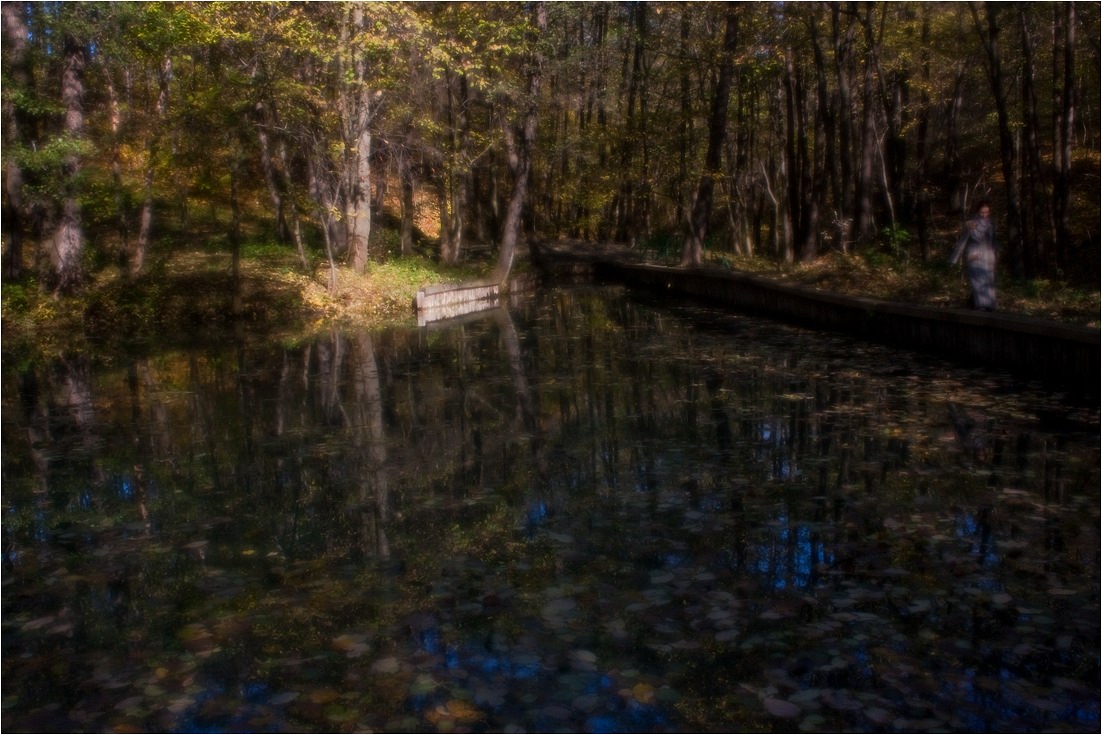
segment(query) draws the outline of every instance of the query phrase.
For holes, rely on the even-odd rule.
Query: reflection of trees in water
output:
[[[87,621],[75,629],[75,645],[125,639],[127,625],[166,640],[247,598],[279,609],[309,600],[317,616],[340,615],[346,601],[306,592],[302,570],[319,561],[371,574],[372,564],[345,565],[341,559],[389,560],[388,571],[415,557],[419,584],[443,579],[448,609],[498,606],[481,624],[490,629],[499,615],[526,626],[524,597],[561,580],[585,587],[571,614],[619,616],[616,635],[633,642],[652,614],[627,608],[650,603],[635,582],[661,570],[699,590],[727,590],[752,613],[821,615],[830,602],[785,607],[788,597],[882,585],[903,567],[915,578],[946,578],[942,566],[969,575],[1019,574],[1045,581],[1090,576],[1088,542],[1098,536],[1078,528],[1069,505],[1096,494],[1097,454],[1073,436],[1058,439],[1000,406],[970,400],[967,389],[932,372],[911,378],[876,373],[877,357],[818,346],[795,330],[751,324],[724,335],[692,330],[622,299],[610,300],[575,291],[512,313],[499,309],[437,331],[377,334],[329,332],[305,344],[178,354],[131,361],[124,371],[93,371],[88,364],[29,369],[19,383],[24,410],[5,429],[5,478],[20,477],[24,488],[5,486],[5,502],[36,505],[39,526],[5,526],[5,549],[47,549],[58,572],[53,591],[37,590],[21,602],[43,616],[57,614],[56,590],[66,589]],[[97,530],[65,537],[87,546],[82,556],[58,551],[49,534],[75,519]],[[652,615],[696,631],[689,607],[673,596]],[[905,619],[882,595],[852,600],[887,620]],[[963,436],[950,408],[950,398],[967,410]],[[532,576],[509,567],[511,554],[524,555]],[[493,575],[510,569],[508,586]],[[125,594],[151,611],[121,601]]]
[[[1037,484],[1047,500],[1060,501],[1090,481],[1089,470],[1066,471],[1065,452],[1052,440],[967,415],[916,382],[900,385],[853,367],[848,376],[811,363],[822,357],[761,343],[756,333],[722,343],[673,327],[624,300],[589,299],[584,293],[567,293],[524,314],[531,337],[522,338],[508,310],[496,309],[446,330],[421,334],[347,335],[334,331],[305,346],[279,348],[273,356],[239,347],[230,362],[197,353],[157,361],[136,360],[127,367],[129,445],[104,447],[98,433],[90,368],[71,365],[27,373],[22,385],[27,454],[41,483],[61,456],[68,476],[87,473],[93,486],[104,485],[103,455],[133,494],[140,517],[151,527],[151,492],[183,482],[185,494],[206,489],[226,497],[227,507],[264,513],[279,549],[295,556],[349,544],[371,554],[389,554],[392,511],[417,512],[420,497],[444,495],[455,499],[509,486],[551,495],[534,500],[544,515],[555,512],[554,493],[569,497],[589,487],[604,493],[643,492],[654,498],[671,488],[692,488],[687,503],[746,508],[739,495],[775,486],[797,491],[779,495],[777,517],[789,518],[784,543],[811,536],[794,522],[839,523],[868,511],[854,500],[897,493],[947,492],[939,476],[956,455],[981,471],[986,489]],[[944,442],[937,427],[951,429],[959,442]],[[978,509],[991,504],[976,495],[964,503]],[[857,528],[875,527],[882,519],[862,517]],[[108,406],[104,426],[124,409]],[[165,493],[158,512],[170,510]]]
[[[66,357],[47,367],[33,368],[20,372],[18,394],[22,410],[15,424],[21,426],[27,442],[13,445],[6,440],[5,463],[11,460],[8,448],[21,458],[24,449],[33,471],[20,476],[34,478],[32,494],[38,508],[35,535],[42,538],[55,531],[67,537],[73,536],[72,530],[52,528],[44,525],[55,511],[69,507],[90,508],[104,488],[106,481],[99,451],[102,427],[98,421],[92,382],[92,369],[87,358]],[[63,480],[54,481],[58,468],[74,465],[82,476],[78,488]],[[16,492],[7,497],[19,497]]]
[[[555,427],[553,445],[563,456],[560,467],[566,475],[552,477],[553,488],[603,488],[651,494],[653,510],[664,492],[695,512],[736,508],[736,524],[758,542],[733,537],[734,564],[769,577],[771,585],[813,585],[816,564],[892,566],[870,541],[899,520],[888,515],[916,503],[928,528],[939,526],[937,503],[954,503],[971,509],[977,519],[988,519],[995,494],[1009,483],[1026,488],[1035,482],[1031,477],[1054,463],[1052,454],[1036,454],[1028,428],[1015,435],[1014,422],[1003,420],[998,432],[985,424],[982,437],[972,436],[966,450],[985,466],[965,484],[949,476],[956,449],[939,434],[947,425],[944,399],[937,384],[861,370],[860,354],[825,355],[801,352],[800,343],[780,350],[757,333],[718,347],[706,337],[634,322],[630,309],[586,314],[584,303],[579,311],[555,307],[545,312],[539,325],[561,335],[587,334],[556,347],[552,360],[555,380],[541,391],[545,422]],[[579,320],[610,327],[592,333],[576,327]],[[1086,472],[1077,484],[1081,492],[1091,487]],[[981,535],[989,533],[990,520],[981,522]],[[772,491],[775,502],[763,502]]]
[[[356,362],[353,372],[353,404],[349,413],[349,426],[354,435],[352,444],[362,461],[359,483],[359,509],[363,524],[361,548],[365,554],[387,559],[390,553],[386,528],[389,518],[389,490],[386,464],[387,456],[378,369],[372,339],[369,333],[361,332],[352,337]]]

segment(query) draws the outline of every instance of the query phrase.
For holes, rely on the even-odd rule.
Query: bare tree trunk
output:
[[[703,251],[708,232],[708,226],[713,204],[715,179],[722,175],[721,160],[726,132],[727,111],[733,74],[733,60],[737,49],[739,5],[731,3],[726,6],[726,21],[721,64],[710,111],[708,144],[704,164],[690,216],[689,231],[684,242],[681,259],[681,267],[698,267],[703,264]]]
[[[494,283],[503,283],[510,273],[520,232],[523,209],[527,200],[531,157],[530,143],[534,141],[536,118],[534,110],[530,110],[526,117],[519,140],[517,135],[508,122],[504,123],[504,133],[514,179],[514,183],[504,218],[498,261],[491,278]]]
[[[1002,169],[1006,188],[1007,248],[1012,270],[1017,274],[1021,274],[1023,270],[1021,240],[1021,219],[1014,140],[1011,129],[999,45],[1000,28],[998,22],[999,9],[995,3],[985,2],[987,27],[985,35],[975,6],[970,6],[976,28],[986,52],[988,77],[995,101],[998,124]]]
[[[270,137],[268,131],[268,117],[265,103],[259,100],[253,107],[261,164],[275,219],[277,240],[286,244],[291,238],[285,210],[283,192],[279,182],[272,155]]]
[[[849,20],[844,32],[841,26],[842,4],[834,1],[831,6],[832,31],[838,87],[838,149],[837,160],[840,198],[837,203],[840,213],[837,219],[837,235],[841,249],[846,252],[853,237],[854,186],[853,161],[853,149],[855,134],[853,127],[853,98],[850,73],[850,62],[855,30],[855,12],[846,13]]]
[[[337,285],[337,267],[336,269],[334,235],[337,229],[333,220],[333,212],[335,212],[338,198],[334,185],[327,173],[324,164],[326,157],[323,151],[314,150],[310,152],[308,159],[309,177],[309,186],[312,198],[317,206],[329,268],[328,292],[334,295]]]
[[[826,62],[818,30],[819,18],[817,13],[809,13],[808,25],[813,46],[817,93],[817,130],[823,144],[815,148],[822,148],[823,178],[827,180],[832,205],[834,209],[832,217],[827,210],[826,215],[835,223],[839,217],[838,206],[841,200],[836,137],[837,132],[835,108],[835,101],[828,87]]]
[[[799,159],[797,139],[802,133],[798,131],[802,124],[802,117],[799,110],[798,91],[793,57],[795,52],[790,46],[784,54],[784,75],[783,80],[785,115],[783,158],[787,174],[786,189],[786,209],[791,226],[793,238],[792,244],[794,249],[801,236],[801,226],[802,194],[800,184],[804,162]],[[790,261],[792,257],[786,257],[786,262]]]
[[[874,5],[870,2],[865,7],[865,18],[864,23],[869,46],[865,63],[863,90],[863,125],[857,184],[855,222],[855,235],[860,242],[871,239],[875,231],[875,223],[873,207],[873,196],[874,168],[877,149],[877,141],[875,108],[876,96],[874,90],[875,51],[877,43],[872,26]]]
[[[794,247],[802,261],[811,261],[817,254],[817,230],[823,168],[810,159],[807,129],[808,125],[806,110],[807,106],[802,71],[797,64],[797,55],[794,48],[786,48],[784,81],[786,118],[785,157],[788,174],[788,209],[793,224]],[[812,185],[812,169],[820,186]]]
[[[81,169],[81,161],[77,153],[70,153],[65,158],[62,165],[64,189],[60,218],[52,239],[52,247],[50,251],[53,285],[58,292],[69,292],[75,289],[83,279],[81,260],[84,248],[84,236],[80,201],[76,189],[76,181]],[[62,81],[62,102],[65,108],[65,133],[76,140],[84,134],[84,110],[83,106],[85,57],[83,45],[71,34],[66,34],[64,42]]]
[[[111,165],[113,196],[117,233],[119,240],[119,261],[121,266],[129,247],[129,223],[127,217],[122,175],[121,132],[122,119],[117,92],[109,71],[104,64],[108,97],[108,110],[111,135]]]
[[[1071,248],[1070,219],[1070,177],[1073,143],[1075,108],[1075,30],[1076,18],[1074,2],[1066,2],[1056,8],[1062,32],[1063,78],[1061,100],[1055,145],[1057,152],[1054,157],[1056,164],[1053,202],[1054,218],[1056,225],[1056,245],[1057,255],[1061,262],[1065,262]],[[1053,83],[1055,88],[1056,82],[1055,77]]]
[[[949,197],[949,208],[951,212],[958,213],[966,208],[966,193],[964,185],[961,156],[960,118],[964,97],[964,83],[966,72],[965,66],[962,62],[957,69],[953,92],[949,101],[946,116],[945,149],[944,157],[945,161],[947,186]]]
[[[233,287],[231,313],[236,317],[243,313],[243,302],[241,270],[241,247],[242,243],[241,226],[240,183],[243,158],[240,141],[234,141],[235,149],[230,173],[231,199],[230,203],[232,216],[229,234],[229,240],[231,248],[232,280]]]
[[[277,150],[286,182],[287,204],[290,211],[291,223],[290,222],[291,236],[296,248],[297,255],[304,272],[308,272],[310,267],[309,260],[306,253],[301,226],[301,219],[293,188],[289,180],[290,165],[285,141],[280,137],[277,146]]]
[[[628,24],[634,26],[630,35],[630,55],[626,44],[624,51],[624,77],[627,81],[626,89],[625,123],[626,135],[621,139],[620,154],[620,173],[621,179],[616,199],[615,214],[616,220],[615,239],[623,241],[633,239],[637,227],[635,207],[638,185],[638,175],[635,164],[637,142],[643,138],[638,131],[645,112],[641,109],[637,115],[637,101],[642,99],[641,92],[643,85],[643,59],[645,50],[647,2],[631,2],[628,9],[629,16]],[[632,60],[629,71],[628,57]]]
[[[356,184],[351,195],[346,212],[348,227],[350,267],[355,273],[365,273],[369,257],[369,246],[371,227],[371,199],[368,191],[370,186],[371,176],[370,150],[372,137],[370,131],[365,128],[360,135],[356,148],[355,156]]]
[[[401,255],[406,256],[412,256],[414,247],[413,226],[414,214],[414,185],[412,165],[408,148],[403,144],[396,154],[401,194],[400,202],[401,206],[401,222],[400,227]]]
[[[538,118],[537,111],[539,92],[542,80],[543,56],[537,49],[533,56],[528,74],[526,110],[522,129],[519,138],[509,126],[508,122],[504,122],[506,143],[509,149],[510,164],[514,174],[514,183],[503,224],[501,245],[497,264],[490,280],[502,284],[510,274],[520,231],[523,211],[527,201],[532,152],[535,144]],[[541,35],[546,33],[548,20],[546,4],[540,0],[533,8],[537,30]]]
[[[443,114],[449,137],[442,158],[443,175],[440,179],[441,258],[444,263],[457,264],[462,257],[463,243],[466,227],[472,181],[470,170],[470,122],[467,110],[469,106],[469,96],[467,80],[465,74],[454,75],[450,70],[445,75],[442,90]]]
[[[23,271],[23,241],[25,226],[25,206],[23,196],[24,175],[15,154],[6,157],[4,163],[3,230],[6,236],[6,248],[3,255],[3,276],[5,280],[21,278]],[[4,65],[11,84],[22,90],[30,87],[32,80],[28,61],[29,55],[28,31],[23,15],[23,3],[3,2],[2,10]],[[24,134],[22,115],[7,94],[3,100],[3,143],[11,154],[21,142]]]
[[[148,157],[144,179],[144,198],[140,221],[138,238],[128,256],[128,272],[131,277],[139,275],[142,271],[150,243],[152,231],[155,170],[167,111],[169,87],[172,69],[170,56],[166,55],[162,60],[159,73],[159,92],[156,108],[156,116],[155,129],[151,132],[147,152]]]
[[[676,196],[676,210],[675,221],[679,227],[688,221],[686,202],[687,192],[689,188],[689,174],[688,165],[692,131],[692,104],[689,65],[683,63],[679,74],[680,94],[680,114],[678,136],[678,172]],[[682,4],[679,44],[679,53],[685,58],[689,58],[691,22],[689,6]]]
[[[367,83],[368,79],[366,55],[355,48],[348,34],[344,40],[345,49],[353,56],[351,89],[343,88],[342,111],[345,127],[346,175],[348,179],[345,192],[346,197],[344,215],[347,231],[350,268],[357,273],[364,273],[368,264],[371,224],[371,158],[372,136],[370,125],[373,115],[374,99]],[[345,34],[364,32],[365,22],[362,4],[353,4],[351,11],[350,26],[345,29]]]
[[[918,165],[914,186],[915,208],[914,215],[922,260],[926,261],[931,258],[928,229],[929,199],[927,191],[929,175],[929,163],[928,148],[930,109],[930,97],[929,93],[931,73],[929,43],[931,22],[929,5],[924,4],[919,8],[922,15],[921,48],[920,54],[921,84],[916,135],[916,154]]]
[[[1026,266],[1027,272],[1035,273],[1044,261],[1046,236],[1049,241],[1054,240],[1054,226],[1051,207],[1042,206],[1045,190],[1038,133],[1040,128],[1034,79],[1035,73],[1035,43],[1028,19],[1025,6],[1019,6],[1018,11],[1023,57],[1022,84],[1022,100],[1023,132],[1026,142],[1025,208],[1029,215],[1031,238],[1026,238],[1032,245],[1027,248]]]

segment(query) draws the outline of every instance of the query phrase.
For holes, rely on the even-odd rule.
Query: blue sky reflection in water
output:
[[[286,344],[257,341],[139,357],[72,358],[41,367],[5,355],[3,381],[3,728],[10,731],[687,731],[1097,731],[1099,727],[1099,431],[1097,407],[1002,375],[699,307],[653,307],[616,289],[561,290],[443,328],[368,334],[336,331]]]

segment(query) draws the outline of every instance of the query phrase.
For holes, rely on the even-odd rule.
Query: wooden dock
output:
[[[499,307],[506,296],[533,290],[539,282],[538,274],[526,273],[513,277],[502,283],[487,279],[454,284],[436,284],[423,287],[416,294],[414,304],[419,326]]]

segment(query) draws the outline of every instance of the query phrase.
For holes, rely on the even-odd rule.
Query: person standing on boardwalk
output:
[[[987,311],[994,311],[997,307],[995,284],[995,270],[998,252],[995,234],[995,226],[990,215],[990,203],[984,199],[976,206],[974,216],[966,222],[949,259],[950,264],[959,263],[963,255],[965,273],[971,289],[971,308]]]

